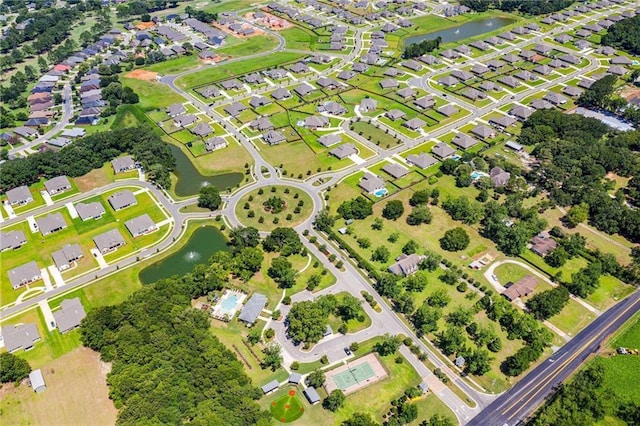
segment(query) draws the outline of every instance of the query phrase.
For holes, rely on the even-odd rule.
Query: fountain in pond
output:
[[[190,251],[186,253],[184,257],[187,262],[190,263],[194,263],[201,259],[201,254],[198,252],[194,251]]]

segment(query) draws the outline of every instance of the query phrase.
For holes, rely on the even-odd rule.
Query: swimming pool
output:
[[[212,317],[226,321],[231,320],[235,314],[240,308],[246,296],[246,294],[233,290],[226,290],[212,310]]]
[[[219,312],[224,315],[226,314],[227,315],[235,311],[239,299],[237,294],[233,294],[223,300],[220,304],[220,308]]]
[[[385,196],[388,192],[389,191],[385,188],[382,188],[377,190],[373,193],[377,198]]]
[[[473,171],[470,176],[471,176],[471,178],[475,180],[481,177],[489,176],[487,175],[489,174],[479,171]]]

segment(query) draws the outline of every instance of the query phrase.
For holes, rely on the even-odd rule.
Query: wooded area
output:
[[[144,168],[148,178],[164,188],[168,188],[170,184],[169,172],[175,167],[175,160],[168,145],[150,128],[146,126],[140,126],[98,133],[80,139],[57,152],[49,151],[33,154],[27,157],[10,160],[0,166],[0,191],[4,192],[20,185],[29,185],[36,182],[41,178],[50,178],[61,175],[72,177],[82,176],[93,169],[102,167],[104,163],[109,161],[123,153],[129,153]]]
[[[468,7],[477,12],[483,12],[491,8],[497,9],[507,12],[511,12],[518,11],[524,14],[533,15],[538,15],[552,13],[556,12],[569,6],[574,3],[574,0],[537,0],[535,1],[527,0],[461,0],[460,4]]]
[[[616,23],[607,29],[607,33],[601,38],[601,44],[615,47],[626,51],[635,55],[640,55],[640,15],[636,15],[635,17],[624,19]]]

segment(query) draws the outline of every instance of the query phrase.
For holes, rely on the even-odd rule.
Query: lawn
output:
[[[286,45],[285,43],[286,48],[296,50],[315,50],[318,40],[318,35],[300,27],[294,26],[294,27],[280,31],[279,34],[285,39]]]
[[[520,266],[515,264],[509,263],[505,263],[495,268],[494,273],[498,279],[499,282],[504,286],[509,283],[514,283],[518,281],[528,275],[531,275],[531,273]]]
[[[284,423],[289,423],[299,419],[303,415],[305,410],[300,400],[296,395],[298,391],[292,388],[284,395],[271,403],[270,408],[270,412],[277,421]]]
[[[158,82],[141,80],[122,77],[121,81],[125,87],[131,87],[140,97],[139,107],[146,112],[159,108],[165,108],[174,103],[183,103],[187,100],[173,91],[167,86]]]
[[[197,55],[193,54],[194,55],[187,55],[161,62],[142,68],[144,70],[152,72],[156,72],[162,75],[167,75],[180,73],[199,66],[200,64]]]
[[[574,300],[570,299],[566,306],[562,310],[560,313],[548,319],[548,321],[570,336],[574,336],[591,322],[596,316],[595,314],[584,307]]]
[[[365,329],[371,326],[372,322],[371,318],[368,316],[362,307],[360,307],[356,316],[356,317],[346,322],[347,329],[347,333],[355,333]],[[333,314],[329,315],[329,324],[336,333],[338,329],[343,323],[342,319]],[[335,295],[338,301],[342,300],[347,293],[345,292],[341,292]]]
[[[313,202],[310,196],[305,192],[292,187],[282,186],[273,186],[275,187],[257,189],[244,196],[235,207],[235,212],[240,221],[246,226],[252,226],[262,230],[269,231],[281,226],[293,227],[301,223],[307,219],[313,210]],[[275,210],[269,208],[266,203],[271,199],[277,205]]]
[[[620,330],[620,334],[616,336],[609,346],[614,349],[618,347],[632,348],[636,348],[640,349],[640,314],[636,314],[632,319],[627,322]]]
[[[42,369],[47,388],[43,394],[37,394],[25,384],[15,387],[10,384],[3,386],[0,407],[4,424],[11,425],[34,424],[94,424],[99,425],[116,424],[117,410],[108,395],[109,390],[106,384],[106,376],[111,366],[99,360],[99,354],[85,348],[79,348],[48,364]]]
[[[633,401],[637,404],[640,404],[640,386],[638,386],[638,372],[640,372],[640,356],[636,355],[619,355],[615,354],[608,357],[599,356],[592,362],[603,366],[605,370],[605,382],[604,387],[612,392],[615,396]]]

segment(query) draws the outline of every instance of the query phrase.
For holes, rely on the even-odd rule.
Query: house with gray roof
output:
[[[303,122],[304,127],[313,128],[311,129],[327,127],[330,123],[329,119],[326,117],[313,115],[315,116],[310,116],[306,118]]]
[[[559,57],[560,60],[568,63],[573,65],[577,65],[580,64],[581,60],[577,57],[571,54],[566,54]]]
[[[377,101],[374,99],[368,98],[364,98],[361,102],[359,107],[359,111],[362,112],[367,112],[374,111],[377,107]]]
[[[45,181],[44,184],[45,188],[50,195],[53,195],[67,191],[71,189],[71,184],[66,176],[58,176],[51,179]]]
[[[296,87],[294,90],[297,94],[301,96],[305,96],[314,91],[318,89],[305,82],[303,82],[303,83]]]
[[[186,112],[186,109],[184,105],[180,103],[175,103],[166,108],[166,112],[169,116],[169,117],[173,118]]]
[[[408,87],[405,87],[397,92],[397,95],[404,99],[407,99],[415,96],[417,92],[412,88]]]
[[[59,271],[62,271],[70,268],[72,264],[78,260],[83,257],[83,252],[78,244],[65,244],[61,249],[52,253],[52,257],[55,265]]]
[[[270,145],[276,145],[278,144],[286,141],[286,139],[284,135],[278,131],[272,130],[271,130],[266,133],[262,137],[264,141]]]
[[[397,179],[402,177],[406,175],[409,171],[408,169],[404,167],[397,163],[388,163],[383,166],[382,171],[386,172],[388,174]]]
[[[444,142],[440,142],[433,147],[431,152],[436,156],[441,159],[443,160],[452,157],[456,152],[457,151],[449,146],[449,145]]]
[[[501,187],[506,185],[512,175],[499,167],[495,167],[491,169],[489,174],[492,181],[494,187]]]
[[[438,83],[444,85],[448,87],[454,86],[460,82],[455,78],[453,76],[449,75],[450,76],[445,76],[438,79]]]
[[[28,322],[27,324],[11,325],[2,326],[1,330],[4,343],[7,352],[12,353],[20,349],[27,350],[31,349],[37,341],[41,339],[36,325]]]
[[[22,231],[18,230],[13,230],[8,232],[0,231],[0,251],[10,250],[16,250],[23,246],[27,241],[25,235]]]
[[[462,70],[455,70],[451,72],[451,77],[453,77],[461,81],[465,82],[469,80],[474,78],[474,75],[469,72]]]
[[[342,141],[341,135],[337,133],[333,133],[329,134],[326,134],[318,138],[318,142],[324,146],[329,147],[338,143]]]
[[[254,324],[258,318],[261,312],[267,304],[267,297],[260,293],[254,293],[244,305],[241,312],[237,319],[250,325]]]
[[[101,218],[106,212],[103,206],[100,202],[93,202],[89,203],[79,203],[75,205],[75,209],[82,221],[84,221],[92,219],[97,220]]]
[[[79,298],[75,298],[62,300],[59,311],[52,312],[58,329],[63,334],[72,330],[80,326],[82,320],[86,317],[86,313]]]
[[[249,103],[252,108],[259,108],[257,107],[265,106],[271,104],[271,101],[267,98],[263,96],[254,96],[250,99]]]
[[[380,82],[380,84],[381,88],[386,89],[395,88],[399,86],[399,84],[398,80],[390,78],[389,79],[385,79]]]
[[[50,234],[61,230],[67,227],[67,225],[61,213],[60,212],[56,212],[35,219],[35,220],[42,235],[45,236]]]
[[[463,149],[467,149],[477,144],[478,142],[477,140],[463,133],[459,133],[453,138],[452,143],[455,145]]]
[[[407,128],[414,131],[417,131],[426,125],[426,122],[421,119],[416,117],[412,119],[405,121],[402,125]]]
[[[406,160],[410,164],[420,168],[425,169],[439,162],[433,157],[423,152],[418,155],[412,154],[408,156]]]
[[[190,129],[189,129],[191,133],[197,136],[204,137],[209,135],[213,133],[214,131],[212,127],[209,124],[205,123],[199,123],[194,127]]]
[[[440,52],[440,55],[448,59],[453,60],[460,58],[460,54],[450,49],[443,50],[445,51]]]
[[[468,87],[462,94],[463,96],[473,101],[475,101],[479,99],[485,99],[487,98],[487,94],[472,87]]]
[[[290,69],[292,72],[297,73],[304,73],[309,72],[309,67],[305,64],[302,62],[297,62],[297,63],[291,66]]]
[[[508,76],[503,76],[498,79],[498,82],[503,84],[511,88],[515,88],[519,86],[520,84],[517,79],[512,76],[506,75]]]
[[[490,71],[490,68],[482,64],[477,63],[471,68],[471,72],[474,74],[478,75],[482,75]]]
[[[406,276],[410,275],[414,273],[419,269],[419,265],[421,261],[426,257],[415,254],[408,254],[410,255],[403,254],[396,258],[396,262],[388,267],[388,271],[396,275]]]
[[[250,123],[250,127],[255,130],[262,131],[269,130],[274,128],[274,126],[267,117],[259,117],[258,118],[254,120]]]
[[[126,244],[125,240],[117,228],[112,230],[105,232],[94,237],[93,240],[95,244],[97,249],[103,254],[105,254],[116,250]]]
[[[230,79],[232,80],[227,80],[220,83],[223,89],[227,90],[231,90],[233,89],[237,90],[242,89],[243,85],[242,84],[239,80],[235,79]]]
[[[401,65],[411,70],[416,71],[418,71],[423,68],[422,67],[417,61],[411,59],[402,63]]]
[[[245,82],[251,84],[260,84],[265,82],[265,79],[258,73],[253,73],[245,76],[244,79]],[[285,74],[286,76],[286,71]]]
[[[134,238],[151,232],[156,230],[157,226],[155,222],[151,219],[147,213],[132,219],[125,222],[125,226],[130,233]]]
[[[329,151],[329,153],[339,159],[343,159],[358,153],[356,148],[352,143],[348,143],[339,146]]]
[[[35,261],[31,261],[12,269],[8,270],[8,277],[13,289],[19,288],[23,286],[42,279],[41,273],[40,269]]]
[[[524,81],[532,81],[538,79],[535,75],[530,72],[526,70],[522,70],[518,72],[513,76]]]
[[[547,92],[543,98],[545,100],[555,105],[560,105],[566,103],[568,100],[568,98],[560,94],[553,92]]]
[[[135,161],[133,160],[132,156],[129,155],[125,156],[116,158],[111,161],[112,166],[115,173],[120,173],[129,171],[135,169],[136,167]]]
[[[520,105],[515,105],[509,112],[509,114],[515,117],[519,120],[521,121],[525,121],[527,119],[533,114],[533,110],[527,107]]]
[[[537,110],[546,109],[553,109],[554,105],[547,101],[542,99],[536,99],[530,103],[531,107]]]
[[[277,100],[282,100],[287,99],[291,97],[291,95],[290,91],[282,87],[277,89],[271,94],[271,97]]]
[[[237,117],[243,111],[248,109],[245,105],[239,102],[234,102],[233,104],[229,105],[227,105],[224,109],[224,111],[232,117]]]
[[[432,108],[435,105],[435,101],[433,97],[434,96],[428,95],[413,101],[413,104],[419,107],[419,108],[426,109]]]
[[[436,57],[432,55],[428,54],[426,55],[420,56],[418,59],[422,62],[428,65],[432,65],[437,64],[441,61]]]
[[[113,209],[117,211],[133,205],[137,205],[137,201],[135,195],[129,190],[123,190],[109,196],[107,200]]]
[[[386,112],[385,111],[385,116],[389,119],[394,121],[404,117],[406,114],[405,112],[398,109],[393,109]]]
[[[385,182],[377,176],[370,173],[365,173],[359,182],[359,187],[369,193],[373,193],[379,190],[384,188]]]
[[[441,107],[437,109],[438,112],[448,117],[449,117],[459,112],[458,108],[452,104],[448,104]]]
[[[583,92],[583,90],[574,86],[565,86],[562,90],[563,93],[567,95],[572,97],[576,97],[580,96]]]
[[[33,197],[28,187],[24,185],[11,189],[6,192],[7,200],[11,206],[20,206],[25,205],[33,201]]]
[[[496,131],[483,124],[481,124],[474,127],[470,132],[484,139],[493,138],[496,136]]]
[[[498,117],[494,117],[489,120],[489,123],[494,126],[503,129],[505,129],[515,124],[518,121],[514,118],[509,116],[502,115]]]
[[[215,150],[221,149],[227,146],[228,145],[227,141],[224,138],[217,136],[207,140],[205,143],[205,149],[209,152],[211,152]]]
[[[330,101],[319,105],[316,110],[318,112],[324,112],[329,114],[338,116],[346,114],[348,112],[346,108],[342,105],[334,101]]]

